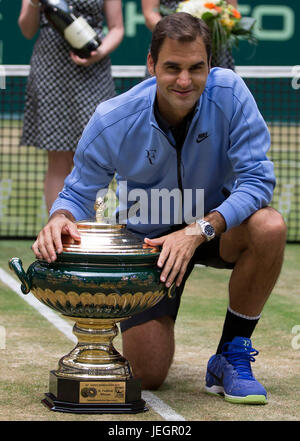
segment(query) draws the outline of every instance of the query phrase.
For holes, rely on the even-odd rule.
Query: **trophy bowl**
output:
[[[25,294],[31,292],[41,302],[61,314],[75,321],[73,332],[79,341],[73,350],[59,360],[57,369],[50,372],[49,391],[41,402],[54,411],[77,413],[136,413],[148,410],[142,397],[140,379],[134,378],[128,361],[114,347],[113,340],[118,333],[117,323],[152,307],[167,295],[172,296],[172,286],[168,291],[160,280],[161,269],[157,265],[159,249],[147,246],[138,238],[127,230],[124,225],[112,224],[96,221],[81,221],[76,223],[81,238],[81,242],[76,242],[69,236],[62,236],[63,250],[55,262],[49,263],[43,260],[37,260],[31,264],[26,273],[23,268],[21,259],[17,257],[10,259],[9,266],[21,280],[21,291]]]

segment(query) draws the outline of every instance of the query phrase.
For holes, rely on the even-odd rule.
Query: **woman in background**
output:
[[[110,98],[115,95],[114,83],[111,72],[111,64],[109,54],[117,48],[122,41],[124,33],[121,0],[67,0],[68,4],[73,6],[73,11],[76,16],[83,16],[100,37],[102,43],[91,55],[88,59],[83,59],[70,52],[70,47],[60,34],[51,27],[44,13],[43,8],[37,0],[22,0],[22,5],[18,21],[21,31],[26,38],[32,39],[39,30],[38,37],[33,49],[27,86],[22,138],[21,145],[31,145],[48,151],[48,168],[44,183],[46,206],[49,211],[63,185],[65,177],[69,174],[72,168],[74,152],[84,128],[99,103]],[[108,29],[107,35],[103,36],[103,24],[104,18]]]

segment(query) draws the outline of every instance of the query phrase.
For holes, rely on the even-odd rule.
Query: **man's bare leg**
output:
[[[122,333],[123,345],[123,354],[129,361],[133,371],[134,376],[142,380],[142,388],[149,390],[157,389],[164,381],[167,375],[173,359],[175,347],[174,340],[174,322],[172,318],[168,316],[153,320],[145,323],[128,329]]]
[[[241,225],[222,235],[221,244],[221,257],[226,261],[236,263],[229,282],[229,289],[230,307],[235,311],[244,315],[251,316],[256,316],[260,314],[278,278],[282,265],[286,240],[286,227],[280,214],[275,210],[269,207],[260,210],[255,213]]]

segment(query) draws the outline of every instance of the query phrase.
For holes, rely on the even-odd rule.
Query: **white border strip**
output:
[[[130,78],[134,77],[138,78],[142,78],[145,76],[146,72],[146,65],[144,66],[135,66],[133,65],[121,66],[116,65],[116,66],[112,65],[112,76],[115,77],[119,78],[123,77],[127,78],[130,77]]]
[[[2,65],[1,67],[3,68],[6,76],[12,76],[21,77],[28,76],[30,68],[30,66],[28,65]]]
[[[236,66],[236,73],[240,75],[241,77],[246,78],[295,78],[295,66]]]
[[[298,66],[236,66],[236,72],[244,78],[295,78],[295,68]],[[145,66],[135,65],[114,65],[112,68],[112,73],[113,77],[122,78],[143,78],[145,75]],[[25,77],[29,75],[30,65],[3,65],[1,66],[4,70],[7,77],[12,76]]]
[[[115,65],[117,66],[112,66],[112,73],[113,77],[122,78],[120,77],[130,78],[134,77],[139,78],[144,78],[146,69],[145,66],[131,65],[127,65],[121,66]],[[6,76],[26,77],[29,73],[30,69],[30,65],[2,65],[1,67],[4,69]]]
[[[69,339],[76,343],[78,342],[72,331],[72,326],[63,319],[56,313],[35,298],[32,293],[25,295],[22,292],[20,288],[20,282],[18,282],[9,274],[0,267],[0,280],[12,290],[16,293],[31,306],[34,308],[45,318]],[[148,405],[166,421],[186,421],[183,417],[175,412],[174,410],[152,393],[149,391],[143,391],[142,396]]]

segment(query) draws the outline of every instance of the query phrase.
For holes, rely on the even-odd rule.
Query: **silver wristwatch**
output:
[[[215,230],[213,226],[208,222],[203,219],[198,219],[196,221],[200,227],[202,235],[204,236],[206,241],[210,241],[211,240],[215,237]]]

